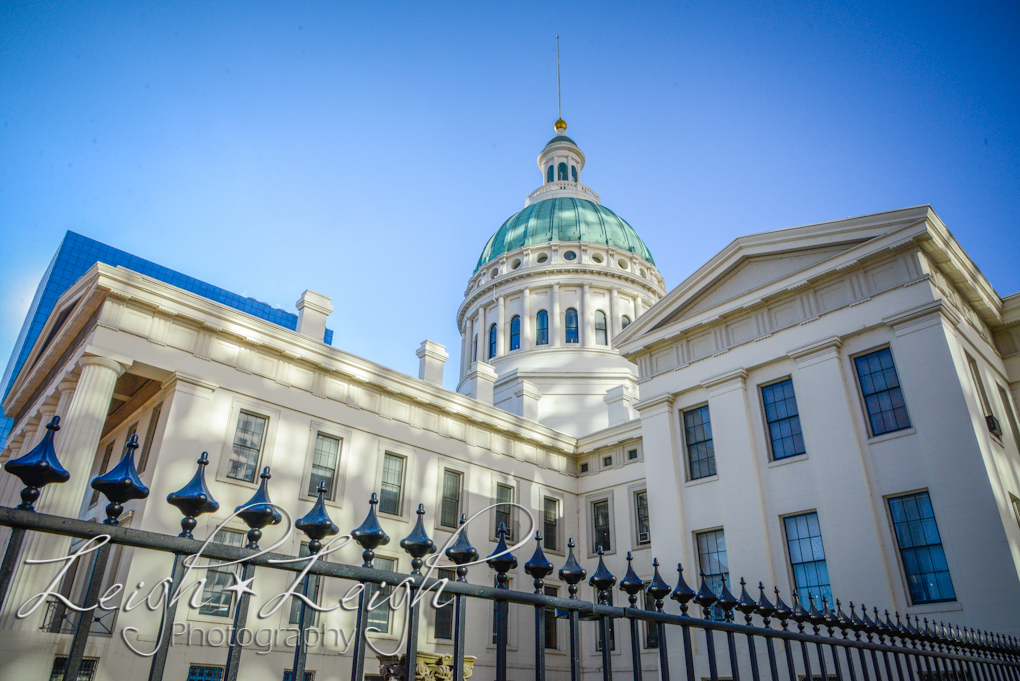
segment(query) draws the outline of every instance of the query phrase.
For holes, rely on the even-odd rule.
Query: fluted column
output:
[[[498,296],[497,319],[497,357],[503,357],[506,353],[506,339],[505,300],[505,296]]]
[[[522,302],[523,310],[521,322],[521,340],[520,349],[524,351],[530,350],[532,346],[531,325],[531,311],[530,288],[525,288],[522,294]]]
[[[558,347],[562,345],[563,341],[562,335],[564,326],[561,314],[561,310],[559,288],[559,284],[553,284],[552,289],[552,308],[549,325],[550,338],[552,347]]]
[[[579,322],[579,330],[581,334],[581,345],[584,347],[591,347],[594,343],[594,335],[592,325],[592,313],[590,299],[590,288],[589,284],[584,284],[582,289],[581,314],[581,318]]]
[[[90,475],[118,377],[126,371],[124,365],[108,358],[86,355],[79,360],[81,374],[71,400],[64,400],[67,414],[61,421],[61,429],[55,437],[55,450],[58,458],[70,474],[69,482],[45,487],[36,508],[39,512],[77,519],[90,481]],[[29,617],[17,619],[14,613],[33,595],[42,592],[60,569],[58,564],[25,566],[25,560],[63,556],[69,552],[71,537],[28,533],[22,549],[20,564],[14,577],[2,617],[4,629],[37,630],[46,607],[40,607]],[[62,409],[58,401],[57,413]]]
[[[613,288],[610,295],[610,331],[609,335],[610,339],[616,336],[621,330],[619,295],[619,289]]]

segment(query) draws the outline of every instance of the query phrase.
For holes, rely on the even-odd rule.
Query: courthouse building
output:
[[[701,570],[716,588],[724,576],[777,586],[787,601],[792,590],[1015,635],[1020,634],[1020,438],[1016,405],[1020,392],[1020,293],[1001,298],[929,205],[739,237],[678,285],[668,289],[639,233],[583,183],[584,155],[561,121],[538,157],[542,183],[487,241],[476,263],[463,263],[468,285],[456,312],[461,344],[421,343],[419,376],[408,376],[331,346],[330,297],[305,290],[292,312],[274,309],[69,232],[42,283],[5,377],[2,408],[12,422],[1,460],[19,457],[41,441],[52,415],[62,417],[55,450],[72,479],[46,488],[36,508],[45,513],[101,520],[104,503],[89,487],[89,479],[114,465],[131,435],[139,436],[138,468],[151,496],[127,505],[124,525],[177,535],[181,517],[164,499],[189,481],[199,452],[209,452],[208,481],[221,510],[200,519],[195,535],[204,539],[256,490],[263,466],[272,468],[271,497],[297,518],[310,510],[319,481],[327,483],[327,511],[344,533],[362,523],[371,492],[380,494],[379,521],[394,541],[377,551],[376,566],[409,573],[410,559],[395,541],[409,534],[422,502],[430,536],[442,547],[460,515],[512,500],[530,514],[496,507],[470,526],[469,538],[484,556],[492,552],[501,521],[518,541],[539,528],[547,556],[561,568],[570,538],[590,575],[601,544],[610,570],[622,577],[630,551],[638,575],[650,579],[655,556],[673,584],[679,562],[691,584]],[[19,619],[14,610],[53,579],[56,567],[19,568],[0,622],[0,677],[45,679],[70,649],[69,616],[55,603]],[[199,608],[179,607],[176,621],[204,634],[175,640],[165,679],[219,679],[227,650],[211,632],[228,628],[235,605],[232,569],[212,566]],[[97,680],[146,678],[150,662],[127,647],[152,648],[160,616],[144,608],[99,610],[86,653],[88,675]],[[168,555],[117,547],[107,583],[153,584],[170,573]],[[492,678],[495,653],[491,605],[470,602],[467,647],[478,679]],[[531,612],[510,606],[509,678],[528,679],[534,662]],[[281,644],[265,655],[254,645],[241,657],[241,679],[280,681],[291,667],[293,650]],[[344,642],[327,637],[307,658],[314,681],[350,678]],[[418,649],[452,653],[452,612],[425,607]],[[567,624],[554,619],[544,641],[551,679],[568,678]],[[403,611],[372,613],[377,647],[394,648],[401,637]],[[29,535],[22,558],[56,557],[73,548],[68,537]],[[584,623],[581,662],[586,676],[599,679],[602,661],[595,623]],[[284,574],[261,570],[251,612],[288,586]],[[314,627],[352,631],[355,614],[341,609],[316,615]],[[320,605],[335,604],[352,585],[328,579],[311,590]],[[289,605],[249,628],[292,629],[296,611]],[[617,631],[611,658],[622,679],[632,667],[629,647]],[[642,667],[657,670],[655,631],[644,631]],[[80,599],[85,567],[61,580],[61,592]],[[235,518],[215,540],[240,546],[245,526]],[[17,504],[18,480],[1,475],[0,504]],[[532,590],[523,567],[510,571],[511,589]],[[491,584],[492,570],[476,565],[468,581]],[[352,545],[329,560],[361,562]],[[441,387],[447,371],[457,371],[457,392]],[[277,550],[299,555],[300,534]],[[545,591],[567,595],[555,574]],[[681,669],[682,645],[669,649]],[[522,566],[533,545],[516,551]],[[263,545],[280,539],[269,527]]]

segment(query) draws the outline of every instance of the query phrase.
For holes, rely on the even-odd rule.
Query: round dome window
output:
[[[618,262],[621,268],[626,270],[629,266],[626,260],[620,259]]]
[[[592,259],[595,263],[600,264],[604,261],[603,260],[602,256],[598,254],[593,254]]]
[[[543,253],[538,256],[537,261],[540,264],[544,263],[548,261],[548,257],[547,254]]]
[[[520,259],[515,259],[511,265],[512,269],[516,270],[520,267],[522,263]]]
[[[643,269],[640,270],[640,274],[642,277],[646,277],[647,275],[645,270]]]
[[[499,273],[499,272],[498,268],[495,268],[491,270],[490,274],[490,278],[493,279],[497,277]]]
[[[576,253],[572,251],[568,251],[564,253],[564,259],[570,261],[574,261],[577,257]]]

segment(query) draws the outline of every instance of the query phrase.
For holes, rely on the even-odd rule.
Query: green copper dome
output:
[[[476,270],[503,254],[525,246],[557,241],[574,242],[585,242],[609,245],[630,252],[654,265],[654,261],[647,247],[631,226],[609,209],[591,201],[574,198],[552,198],[532,204],[510,217],[494,234],[481,253]]]

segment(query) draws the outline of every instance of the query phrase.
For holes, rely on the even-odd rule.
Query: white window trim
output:
[[[801,461],[807,459],[811,450],[808,446],[803,419],[801,419],[802,436],[805,441],[805,453],[779,459],[775,458],[771,434],[762,392],[764,388],[790,380],[794,385],[795,401],[799,391],[791,373],[776,378],[764,381],[756,385],[756,397],[759,407],[761,418],[762,431],[764,438],[765,449],[767,456],[767,464],[781,464],[793,461]],[[798,419],[801,415],[801,405],[798,399],[797,405],[798,411]]]
[[[381,489],[385,458],[387,453],[404,457],[405,461],[398,514],[392,514],[381,511],[377,508],[377,512],[380,517],[400,520],[406,522],[410,522],[410,510],[413,505],[408,498],[409,482],[413,477],[415,449],[411,447],[393,441],[380,439],[377,450],[377,469],[373,491],[379,494]]]
[[[716,474],[695,479],[692,476],[690,453],[688,447],[686,440],[686,429],[684,416],[685,412],[691,411],[705,407],[709,407],[709,416],[711,425],[711,409],[709,401],[705,399],[684,407],[679,408],[677,417],[679,426],[678,438],[682,447],[683,459],[685,470],[685,482],[688,484],[697,484],[718,479],[718,462],[716,465]],[[714,428],[713,431],[713,457],[715,453],[714,446]]]
[[[642,442],[636,442],[634,443],[622,446],[623,465],[631,464],[644,461]],[[637,456],[633,459],[629,458],[629,451],[637,450]]]
[[[598,466],[600,471],[619,467],[618,459],[619,449],[611,449],[602,451],[597,454],[597,458]],[[608,465],[604,462],[607,458],[611,461]]]
[[[539,510],[535,520],[539,523],[535,531],[540,531],[544,534],[544,501],[546,497],[558,500],[558,512],[556,521],[557,527],[557,546],[556,550],[543,548],[545,553],[561,556],[566,556],[567,540],[565,536],[565,510],[566,502],[564,493],[553,488],[534,485],[533,487],[536,498],[531,505]],[[547,579],[546,584],[553,585]]]
[[[461,462],[441,456],[437,461],[436,497],[434,506],[435,510],[433,521],[433,526],[436,531],[455,532],[457,527],[449,527],[441,524],[441,511],[442,507],[444,478],[446,470],[457,472],[461,474],[461,489],[458,513],[458,521],[461,514],[469,514],[468,507],[468,496],[470,467]]]
[[[895,555],[899,578],[896,583],[901,587],[899,597],[906,606],[902,610],[910,614],[948,611],[958,609],[952,606],[961,605],[959,593],[957,593],[955,600],[932,603],[913,603],[911,596],[901,549],[896,533],[889,502],[892,499],[923,493],[927,493],[935,515],[936,525],[939,529],[940,540],[949,570],[950,578],[959,571],[953,569],[955,552],[952,547],[952,543],[939,525],[939,518],[946,517],[928,486],[916,489],[900,491],[881,496],[883,509],[886,520],[887,534],[886,536],[892,551]],[[954,582],[954,591],[958,583]]]
[[[282,416],[281,411],[270,407],[263,403],[235,395],[232,401],[224,437],[219,461],[216,465],[216,481],[257,489],[261,481],[259,476],[266,466],[272,466],[274,448],[278,426]],[[238,419],[242,410],[267,419],[268,424],[259,461],[256,466],[255,479],[250,482],[227,476]]]
[[[608,490],[589,495],[584,498],[585,522],[587,528],[588,548],[587,555],[589,559],[598,559],[595,535],[593,508],[595,503],[601,501],[609,501],[609,526],[611,550],[605,551],[604,555],[613,555],[617,553],[618,545],[618,538],[615,531],[616,527],[616,514],[614,504],[614,490]]]
[[[317,436],[321,434],[339,439],[340,445],[336,470],[334,474],[333,486],[334,494],[333,500],[326,498],[325,504],[342,509],[345,489],[347,463],[350,457],[350,451],[352,432],[333,423],[319,420],[311,420],[309,427],[309,437],[299,491],[300,498],[314,501],[318,495],[308,494],[308,483],[310,479]]]
[[[199,536],[199,532],[195,532],[196,537],[202,540],[212,537],[218,529],[239,532],[245,536],[249,528],[238,517],[234,517],[224,525],[220,527],[232,511],[221,508],[218,514],[209,514],[204,517],[204,524],[205,530],[204,537]],[[228,615],[223,617],[201,614],[200,609],[187,607],[185,611],[185,618],[190,621],[221,624],[230,621],[234,616],[237,601],[232,601]],[[233,566],[236,570],[236,574],[240,575],[240,566]],[[242,547],[247,543],[247,539],[243,539]],[[199,517],[200,527],[203,522],[203,518]],[[198,576],[205,577],[205,570]],[[208,559],[204,559],[204,565],[208,565]]]
[[[643,544],[638,541],[639,530],[638,527],[638,517],[636,499],[637,493],[644,491],[647,495],[647,481],[630,485],[627,488],[631,533],[631,551],[651,550],[651,527],[650,506],[649,509],[649,542]]]
[[[783,545],[783,552],[786,558],[787,594],[797,589],[795,575],[789,548],[789,540],[786,527],[786,519],[813,513],[817,515],[824,549],[826,533],[822,520],[822,516],[817,507],[794,512],[786,513],[779,515],[779,532]],[[829,569],[830,589],[835,594],[835,590],[832,586],[832,571]],[[826,564],[828,568],[828,554],[826,554]],[[822,603],[816,602],[820,609]]]
[[[846,356],[855,386],[860,409],[859,414],[868,444],[915,433],[916,425],[909,406],[911,401],[908,397],[906,387],[903,381],[898,360],[891,343],[886,342]],[[856,365],[855,359],[888,348],[893,356],[893,362],[904,398],[904,402],[910,424],[907,428],[875,435],[872,430],[871,421]]]
[[[435,589],[421,602],[425,605],[422,608],[427,625],[427,642],[439,646],[448,646],[452,648],[456,638],[444,639],[437,638],[435,634],[436,624],[436,618],[438,610],[432,606]],[[455,638],[456,634],[455,605],[453,602],[453,595],[444,591],[444,598],[450,599],[451,603],[445,607],[450,609],[454,627],[453,632]],[[439,579],[439,571],[437,568],[430,577]],[[449,569],[455,572],[455,566],[445,566],[441,569]],[[452,577],[449,582],[455,582],[457,577]]]
[[[699,534],[710,532],[723,531],[724,539],[728,541],[726,537],[724,524],[691,531],[691,536],[693,552],[692,555],[695,568],[694,575],[699,575],[704,567],[700,564],[701,558],[697,538]],[[696,585],[692,587],[696,590],[700,587],[700,578],[695,578]],[[729,546],[727,543],[727,564],[729,557]],[[694,605],[695,610],[699,607]]]
[[[491,488],[489,500],[489,505],[495,504],[497,499],[497,484],[508,485],[513,488],[513,494],[512,503],[521,504],[520,495],[520,489],[517,479],[505,474],[493,472],[491,476]],[[510,545],[520,541],[520,523],[519,510],[515,507],[511,507],[510,515],[511,529],[513,541],[507,541]],[[496,519],[496,507],[490,509],[489,531],[489,540],[494,543],[498,542]]]
[[[565,632],[565,638],[563,629],[560,625],[561,621],[566,624],[566,620],[555,619],[554,624],[557,634],[557,646],[554,648],[545,648],[543,639],[542,644],[546,654],[564,656],[569,653],[569,645],[564,645],[564,641],[569,641],[569,630]],[[543,586],[553,587],[557,587],[557,598],[566,598],[569,596],[566,583],[555,580],[546,579]]]

